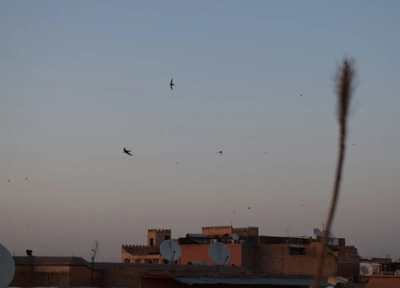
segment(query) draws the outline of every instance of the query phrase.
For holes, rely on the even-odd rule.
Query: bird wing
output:
[[[170,84],[171,85],[173,85],[173,79],[172,77]]]

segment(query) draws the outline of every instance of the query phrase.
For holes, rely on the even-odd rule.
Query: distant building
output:
[[[175,262],[179,264],[197,264],[216,265],[211,259],[208,253],[209,246],[214,242],[224,242],[231,251],[231,261],[227,265],[241,266],[253,272],[268,276],[296,276],[309,277],[315,274],[317,263],[317,253],[321,247],[322,238],[318,235],[316,239],[303,237],[286,237],[260,236],[258,227],[235,228],[231,226],[214,226],[210,227],[202,227],[202,234],[189,234],[176,240],[180,245],[182,252],[181,258]],[[327,277],[332,276],[338,276],[347,277],[359,274],[360,260],[357,249],[353,246],[346,246],[344,238],[338,238],[327,243],[325,248],[326,258],[323,275]],[[121,261],[127,263],[168,263],[159,253],[159,246],[162,241],[171,237],[171,230],[160,230],[150,229],[148,233],[148,246],[122,245]],[[232,234],[238,234],[239,240],[233,240]]]
[[[15,276],[9,287],[101,287],[105,288],[114,287],[149,288],[162,288],[166,287],[175,288],[191,288],[194,283],[196,287],[213,287],[225,288],[230,286],[234,288],[257,287],[268,287],[291,288],[295,287],[308,288],[313,282],[313,278],[289,278],[285,277],[275,278],[265,277],[253,273],[242,267],[223,266],[225,267],[193,265],[173,265],[169,266],[161,264],[138,264],[116,263],[95,263],[93,271],[91,263],[79,257],[45,257],[29,256],[27,257],[14,257],[15,267]],[[327,286],[328,282],[321,280],[321,286]]]
[[[126,263],[147,263],[160,264],[168,262],[161,256],[159,249],[161,244],[165,240],[171,239],[171,229],[149,229],[148,234],[147,245],[122,245],[121,262]]]

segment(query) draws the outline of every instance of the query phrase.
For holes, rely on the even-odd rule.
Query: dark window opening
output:
[[[154,245],[154,239],[152,238],[150,238],[150,243],[149,244],[152,248]]]
[[[170,238],[170,236],[165,236],[165,240],[169,240]]]

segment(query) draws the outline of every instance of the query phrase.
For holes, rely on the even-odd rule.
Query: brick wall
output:
[[[260,252],[259,245],[255,244],[248,244],[244,245],[240,245],[242,246],[242,266],[247,269],[256,273],[260,273],[261,272],[260,265]]]
[[[69,286],[69,275],[70,273],[69,266],[43,266],[21,265],[16,265],[16,269],[15,274],[13,280],[10,285],[10,287],[18,287],[41,286]]]
[[[351,275],[358,275],[360,271],[360,266],[358,262],[358,264],[348,263],[338,263],[337,265],[338,267],[337,272],[337,276],[345,277],[346,278],[350,276]]]
[[[207,236],[223,236],[224,234],[228,234],[230,237],[232,234],[232,226],[211,226],[209,227],[202,227],[202,234],[204,234]]]
[[[143,273],[141,270],[135,269],[131,269],[127,268],[125,269],[108,269],[102,270],[101,286],[106,287],[139,287],[140,278]]]
[[[243,247],[243,266],[248,269],[254,272],[270,276],[276,276],[281,275],[288,276],[292,276],[296,275],[301,276],[312,276],[316,273],[317,260],[317,256],[313,255],[312,256],[302,255],[290,255],[288,244],[245,244]],[[336,258],[331,255],[327,255],[326,258],[323,273],[324,276],[334,276],[338,268]]]
[[[258,227],[253,227],[249,226],[249,227],[238,228],[234,228],[232,229],[232,233],[236,233],[239,237],[243,237],[252,236],[258,237],[259,229]]]
[[[168,236],[170,240],[171,236],[171,229],[149,229],[148,232],[148,240],[147,245],[150,246],[150,239],[153,239],[153,243],[154,247],[159,247],[161,244],[166,238],[166,236]]]

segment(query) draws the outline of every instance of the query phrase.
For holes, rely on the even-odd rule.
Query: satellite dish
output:
[[[167,260],[172,262],[178,260],[181,256],[181,249],[178,243],[170,239],[169,240],[165,240],[161,243],[160,248],[160,252],[164,259],[165,258]]]
[[[373,274],[373,268],[371,264],[369,263],[360,263],[360,274],[362,275],[369,276]]]
[[[13,280],[15,272],[15,265],[14,260],[11,254],[8,250],[7,248],[0,244],[0,288],[7,287],[8,287],[12,280]]]
[[[209,254],[212,260],[218,265],[224,265],[229,263],[231,259],[231,254],[229,249],[226,245],[221,242],[215,242],[210,245],[209,250]]]
[[[235,240],[239,240],[239,235],[234,233],[233,235],[232,233],[232,239]]]
[[[315,227],[313,231],[315,236],[322,236],[322,231],[321,233],[320,229],[316,228]]]

